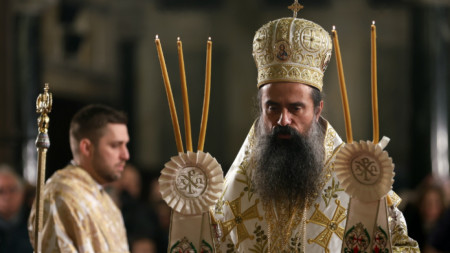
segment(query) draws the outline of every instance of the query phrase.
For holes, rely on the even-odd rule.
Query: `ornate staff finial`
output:
[[[297,18],[297,15],[298,11],[299,11],[305,7],[297,2],[299,1],[297,0],[295,0],[293,4],[287,7],[289,8],[289,9],[293,11],[293,17],[296,18]]]
[[[48,129],[48,127],[49,119],[47,114],[51,112],[52,106],[52,94],[48,92],[49,88],[48,83],[46,83],[44,89],[44,93],[39,94],[36,101],[36,112],[41,114],[39,118],[38,119],[39,132],[42,133],[47,133]]]

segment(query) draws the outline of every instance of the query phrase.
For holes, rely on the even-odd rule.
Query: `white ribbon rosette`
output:
[[[391,190],[395,173],[393,171],[394,165],[387,152],[383,150],[389,141],[388,137],[384,137],[378,145],[370,141],[363,141],[350,143],[346,144],[339,152],[336,157],[335,164],[335,168],[336,174],[343,188],[349,195],[358,199],[364,202],[369,202],[379,200],[387,194]]]
[[[160,190],[162,197],[171,208],[177,212],[184,215],[199,215],[207,211],[209,207],[213,205],[220,196],[223,185],[223,172],[219,163],[210,154],[199,151],[197,153],[188,151],[187,153],[181,153],[177,156],[173,156],[170,161],[165,164],[165,168],[161,171],[161,175],[159,178]]]

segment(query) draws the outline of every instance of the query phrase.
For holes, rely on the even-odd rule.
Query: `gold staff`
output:
[[[36,101],[36,112],[40,114],[37,121],[38,125],[38,129],[39,133],[36,140],[36,144],[38,155],[38,171],[36,195],[36,208],[35,231],[35,252],[40,253],[41,251],[41,246],[40,233],[42,229],[43,211],[43,199],[42,199],[45,176],[46,160],[47,149],[50,147],[50,142],[48,134],[49,118],[47,114],[51,112],[52,104],[52,94],[48,92],[49,88],[46,82],[44,89],[44,93],[39,94]]]

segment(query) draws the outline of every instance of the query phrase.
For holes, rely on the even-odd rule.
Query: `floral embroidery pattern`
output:
[[[345,236],[344,241],[345,245],[344,249],[344,253],[367,253],[367,251],[366,251],[370,244],[371,239],[369,234],[367,230],[362,223],[359,223],[349,229]]]
[[[339,188],[340,184],[339,180],[336,184],[334,177],[333,179],[332,177],[332,184],[326,188],[324,190],[324,194],[323,192],[322,197],[325,203],[326,207],[328,207],[332,198],[337,199],[338,195],[337,196],[337,192],[343,191],[345,189]]]
[[[265,234],[264,231],[261,226],[256,223],[255,224],[255,229],[253,232],[256,237],[256,243],[255,243],[253,248],[249,248],[250,253],[251,252],[258,253],[267,253],[267,248],[268,238]]]

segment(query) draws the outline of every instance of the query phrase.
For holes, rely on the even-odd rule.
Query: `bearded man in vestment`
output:
[[[34,242],[36,207],[34,203],[29,219],[29,233],[32,244],[36,250],[37,243],[41,243],[42,252],[48,253],[59,252],[107,253],[128,253],[129,249],[122,214],[103,186],[117,180],[121,177],[126,162],[129,158],[127,144],[129,140],[127,125],[127,118],[124,113],[102,105],[88,105],[76,113],[72,119],[70,126],[70,143],[73,159],[70,164],[54,173],[47,181],[45,185],[43,199],[43,224],[40,238],[42,242]]]
[[[259,114],[236,158],[226,176],[222,195],[211,212],[216,239],[216,252],[340,252],[344,235],[349,197],[341,187],[334,171],[334,159],[343,142],[331,125],[321,115],[323,104],[322,95],[323,75],[331,57],[332,45],[329,34],[320,26],[308,20],[295,18],[282,18],[263,25],[256,33],[253,43],[253,54],[258,70],[258,102]],[[389,224],[393,248],[393,252],[419,252],[417,243],[407,236],[406,224],[402,214],[397,208],[400,200],[391,190],[389,194]],[[282,58],[276,56],[281,44],[288,55]]]

